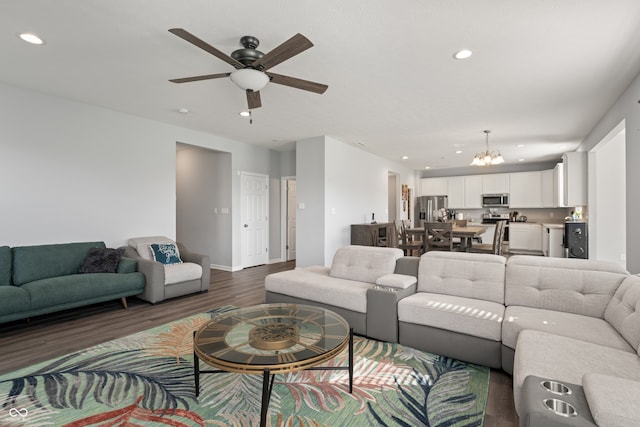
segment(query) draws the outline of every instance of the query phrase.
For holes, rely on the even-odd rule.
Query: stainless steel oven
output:
[[[505,193],[500,194],[482,194],[482,206],[490,208],[501,207],[509,207],[509,194]]]

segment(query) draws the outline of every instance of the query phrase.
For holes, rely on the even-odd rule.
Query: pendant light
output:
[[[489,150],[489,142],[488,142],[490,130],[484,130],[486,143],[486,151],[478,153],[475,155],[471,164],[477,166],[487,166],[500,164],[505,162],[499,151],[495,152]]]

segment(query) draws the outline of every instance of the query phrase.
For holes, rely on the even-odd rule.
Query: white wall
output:
[[[640,106],[638,102],[640,97],[640,73],[599,122],[595,126],[579,147],[579,151],[588,151],[594,147],[624,119],[627,130],[625,134],[626,180],[626,216],[627,244],[626,248],[627,260],[627,269],[633,273],[640,273],[640,246],[633,237],[640,236],[640,191],[638,191],[638,183],[640,183],[640,170],[637,166],[640,162]]]
[[[232,195],[231,218],[232,223],[231,268],[240,266],[240,234],[239,230],[240,178],[237,172],[243,170],[279,177],[279,153],[229,139],[136,117],[101,108],[7,85],[0,84],[0,178],[3,184],[0,190],[0,209],[2,216],[0,227],[1,244],[12,246],[94,240],[101,240],[111,247],[123,246],[130,237],[148,235],[163,235],[176,238],[176,142],[227,152],[231,154],[231,165],[228,183]],[[280,248],[280,232],[271,234],[270,247]]]
[[[378,222],[386,222],[388,218],[388,171],[399,173],[396,194],[400,194],[399,185],[406,184],[413,188],[416,180],[414,171],[396,163],[381,158],[330,137],[320,137],[298,142],[297,147],[297,187],[298,203],[305,203],[305,210],[298,210],[297,257],[297,266],[320,265],[330,265],[337,249],[350,243],[350,224],[370,222],[372,212]]]
[[[605,141],[592,150],[589,157],[589,169],[590,173],[589,188],[589,221],[590,225],[589,242],[589,258],[593,259],[616,262],[626,268],[626,199],[625,167],[624,163],[625,151],[625,131],[621,130],[611,140]]]

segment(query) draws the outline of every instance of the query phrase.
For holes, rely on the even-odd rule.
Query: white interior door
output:
[[[268,185],[268,176],[265,175],[242,172],[241,177],[241,212],[241,221],[242,267],[245,268],[268,263],[268,231],[269,227],[268,208],[268,196],[269,192]]]
[[[296,180],[287,180],[287,260],[292,260],[296,259]]]

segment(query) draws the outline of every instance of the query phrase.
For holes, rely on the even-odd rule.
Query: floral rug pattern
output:
[[[0,426],[167,426],[180,427],[203,426],[258,426],[261,400],[262,376],[228,373],[202,374],[200,397],[194,395],[192,332],[212,317],[236,307],[226,306],[207,313],[203,313],[0,376]],[[336,426],[482,426],[489,384],[489,369],[434,355],[399,345],[354,337],[354,375],[353,394],[348,393],[348,371],[305,371],[276,375],[269,408],[268,425],[307,427]],[[346,350],[325,365],[346,366],[348,356]],[[209,368],[201,361],[201,369]]]

